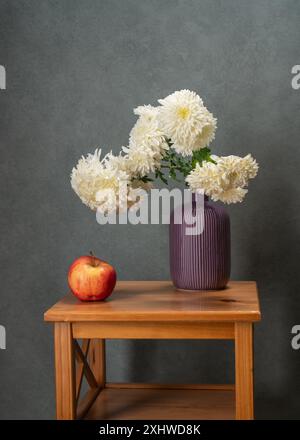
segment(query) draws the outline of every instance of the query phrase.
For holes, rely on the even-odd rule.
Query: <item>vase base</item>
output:
[[[202,289],[189,289],[181,288],[174,286],[176,290],[184,292],[194,293],[199,292],[197,293],[201,292],[214,291],[219,290],[223,290],[227,289],[227,285],[223,286],[225,287],[210,288]]]

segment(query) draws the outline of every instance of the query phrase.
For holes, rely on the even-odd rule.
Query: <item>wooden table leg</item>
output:
[[[90,339],[89,358],[89,363],[92,370],[99,386],[102,388],[105,386],[106,378],[106,369],[105,346],[105,339]]]
[[[74,345],[72,335],[72,326],[70,323],[56,322],[54,329],[55,353],[55,364],[56,386],[56,416],[58,420],[67,420],[76,418],[76,398],[75,375],[75,366]]]
[[[253,398],[253,325],[249,322],[235,322],[235,368],[236,402],[236,419],[241,420],[246,420],[253,419],[254,415]]]

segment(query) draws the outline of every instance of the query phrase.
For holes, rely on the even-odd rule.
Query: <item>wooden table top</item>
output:
[[[118,281],[113,294],[106,300],[102,302],[82,302],[70,294],[66,296],[47,311],[44,316],[45,321],[79,322],[86,321],[181,321],[259,321],[261,317],[256,283],[252,281],[230,281],[226,289],[211,291],[182,291],[176,290],[170,281]]]

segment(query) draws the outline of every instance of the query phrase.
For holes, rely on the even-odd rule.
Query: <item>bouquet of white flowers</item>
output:
[[[249,179],[254,178],[258,171],[258,164],[249,154],[243,158],[236,156],[219,157],[212,154],[208,147],[214,138],[217,125],[217,121],[204,105],[202,100],[196,93],[189,90],[183,90],[175,92],[163,99],[158,100],[160,105],[156,107],[148,105],[138,107],[133,111],[139,118],[130,133],[128,146],[122,148],[118,156],[109,153],[101,159],[101,150],[97,149],[94,153],[80,159],[76,167],[72,169],[71,184],[73,189],[83,202],[92,209],[105,213],[133,206],[136,202],[139,189],[147,190],[151,188],[154,178],[160,178],[164,183],[168,184],[168,178],[177,179],[178,173],[182,174],[188,187],[195,192],[202,192],[215,201],[219,200],[227,204],[241,202],[245,196]]]

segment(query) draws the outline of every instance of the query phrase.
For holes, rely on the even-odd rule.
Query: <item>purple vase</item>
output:
[[[182,217],[182,224],[174,224],[174,210],[171,215],[169,232],[170,246],[170,266],[171,278],[176,288],[187,290],[212,290],[225,288],[230,276],[230,267],[231,263],[230,250],[230,221],[229,216],[224,208],[208,201],[206,196],[204,203],[204,214],[202,210],[203,233],[195,235],[186,235],[186,228],[191,227],[186,222],[183,207],[180,207],[180,214]],[[193,200],[184,206],[188,208],[194,217],[196,213],[196,204],[194,196]]]

